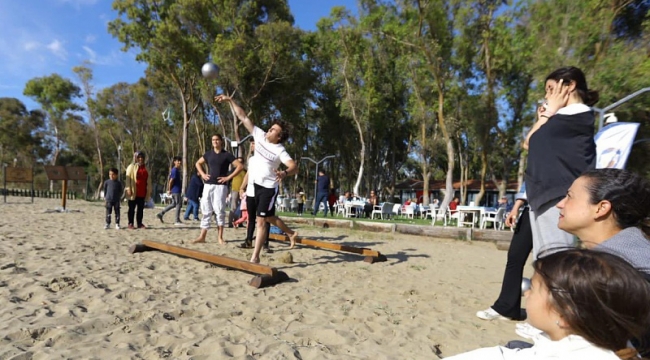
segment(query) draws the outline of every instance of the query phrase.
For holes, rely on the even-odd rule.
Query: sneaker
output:
[[[115,227],[115,229],[120,230],[121,228],[119,224],[116,224]]]
[[[185,221],[189,221],[191,219],[187,218],[182,219]]]
[[[273,253],[273,249],[272,251],[268,246],[264,246],[266,247],[263,247],[263,252],[268,253]]]
[[[184,224],[182,222],[178,221],[173,224],[176,226],[181,226]]]
[[[196,222],[200,222],[201,220],[197,218],[195,218],[194,221]]]
[[[140,224],[138,227],[138,229],[147,229],[147,228],[144,224]]]
[[[537,337],[542,334],[544,334],[542,330],[538,329],[526,322],[522,322],[524,323],[520,323],[516,324],[515,329],[515,333],[520,336],[527,339],[533,339]]]
[[[132,224],[128,224],[128,229],[135,229],[134,225]]]
[[[507,320],[509,319],[501,315],[492,308],[490,307],[485,310],[479,311],[476,314],[477,317],[481,319],[490,321],[496,319],[500,319]]]
[[[155,216],[161,221],[159,222],[164,223],[163,216],[163,214],[161,213],[159,213]]]
[[[105,224],[104,229],[109,229],[110,228],[110,224]]]

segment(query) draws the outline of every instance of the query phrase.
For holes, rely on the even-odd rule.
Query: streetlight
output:
[[[319,164],[323,162],[328,159],[336,157],[336,155],[328,155],[323,158],[319,161],[318,162],[309,157],[302,157],[301,160],[307,160],[312,162],[316,164],[315,179],[317,180],[318,174]],[[314,201],[316,201],[317,191],[317,182],[316,180],[314,185],[315,189],[314,196]]]
[[[121,180],[121,154],[122,148],[121,144],[117,146],[118,154],[118,181]]]
[[[236,140],[232,140],[225,136],[224,137],[225,140],[229,141],[231,146],[234,150],[234,154],[232,154],[236,157],[239,157],[239,148],[241,144],[245,142],[248,138],[252,137],[252,134],[250,134],[248,135],[238,142]]]

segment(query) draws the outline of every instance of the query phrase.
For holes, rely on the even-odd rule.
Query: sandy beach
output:
[[[104,230],[104,204],[68,200],[68,213],[47,212],[62,205],[60,199],[36,199],[8,197],[6,205],[0,200],[0,359],[349,359],[438,359],[434,352],[439,348],[443,357],[484,346],[494,346],[519,338],[514,332],[515,322],[497,320],[489,322],[475,318],[475,312],[491,305],[499,292],[507,252],[496,250],[495,244],[331,228],[327,229],[295,224],[302,237],[370,248],[387,256],[388,262],[368,264],[358,255],[301,246],[288,250],[288,243],[272,242],[273,254],[262,254],[261,262],[286,272],[292,281],[257,290],[247,284],[254,275],[156,251],[129,254],[128,247],[147,239],[244,260],[250,258],[251,250],[237,248],[245,234],[245,229],[225,229],[226,246],[217,244],[216,229],[209,230],[207,244],[183,245],[199,234],[198,222],[174,227],[172,212],[165,217],[168,223],[162,224],[155,218],[156,210],[145,210],[146,230]],[[288,251],[295,262],[287,265],[279,260]],[[127,227],[127,207],[123,205],[121,226]],[[529,277],[533,270],[528,266],[524,274]]]

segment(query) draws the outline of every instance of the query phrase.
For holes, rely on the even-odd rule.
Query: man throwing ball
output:
[[[266,238],[266,231],[265,221],[278,227],[288,235],[291,243],[290,248],[293,248],[298,234],[287,227],[283,221],[275,215],[275,205],[279,187],[277,182],[296,173],[298,166],[287,152],[282,144],[289,136],[288,126],[284,121],[275,120],[269,130],[265,132],[253,124],[242,108],[235,103],[231,97],[224,95],[217,95],[214,100],[220,103],[228,102],[238,118],[255,139],[255,150],[257,159],[255,168],[249,169],[249,176],[253,177],[255,200],[257,206],[256,223],[257,231],[254,251],[250,261],[259,264],[259,255]],[[278,170],[281,163],[286,166],[286,170]]]

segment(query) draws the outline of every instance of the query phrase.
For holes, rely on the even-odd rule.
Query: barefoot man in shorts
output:
[[[248,175],[253,177],[255,200],[257,206],[256,223],[257,231],[254,251],[250,261],[256,263],[260,262],[259,255],[266,238],[267,229],[265,222],[277,226],[288,235],[291,243],[290,248],[293,248],[298,234],[287,227],[283,221],[275,215],[275,204],[278,193],[278,182],[286,177],[297,173],[297,165],[287,152],[282,144],[289,136],[288,125],[282,121],[274,121],[267,133],[253,124],[242,108],[235,103],[229,96],[223,95],[215,96],[215,101],[229,103],[238,118],[255,139],[255,155],[256,159],[255,168],[250,168]],[[277,170],[281,163],[286,166],[286,170]]]

